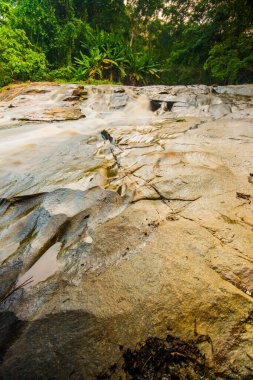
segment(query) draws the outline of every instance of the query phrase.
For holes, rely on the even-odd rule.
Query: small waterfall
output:
[[[90,93],[89,99],[82,104],[82,110],[86,117],[85,123],[90,124],[91,119],[96,125],[99,120],[99,124],[103,120],[102,124],[108,123],[108,125],[118,126],[127,125],[144,125],[149,123],[155,116],[150,107],[150,102],[147,96],[144,94],[137,96],[129,89],[127,89],[123,92],[118,92],[114,88],[100,89],[99,88]]]
[[[145,94],[137,95],[131,89],[113,86],[109,87],[97,86],[99,87],[87,87],[89,94],[88,99],[81,102],[80,106],[82,113],[87,117],[77,120],[43,122],[25,122],[16,129],[6,129],[2,136],[0,144],[0,150],[2,154],[2,159],[7,165],[13,161],[8,159],[6,153],[10,154],[14,158],[15,152],[26,152],[32,149],[39,150],[43,144],[57,144],[62,140],[66,140],[68,135],[81,134],[85,136],[96,136],[104,129],[112,127],[121,129],[128,126],[139,127],[144,127],[150,125],[157,116],[150,110],[150,102],[148,98]],[[19,99],[13,101],[13,108],[7,109],[6,113],[10,120],[26,113],[32,112],[40,115],[49,109],[58,107],[70,109],[74,106],[64,100],[77,86],[63,85],[61,86],[53,86],[38,95],[33,97],[25,94],[20,96]]]

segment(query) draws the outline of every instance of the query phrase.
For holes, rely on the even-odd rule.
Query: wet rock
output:
[[[85,100],[89,99],[88,98],[88,93],[87,89],[83,86],[79,86],[75,88],[72,90],[70,95],[64,98],[63,101],[73,102],[77,102]]]
[[[210,106],[209,107],[209,111],[210,115],[214,117],[215,118],[219,118],[224,116],[230,113],[231,113],[231,107],[227,104],[214,104]]]
[[[171,101],[166,101],[156,100],[152,99],[150,102],[151,110],[154,112],[158,110],[159,110],[160,107],[162,107],[163,111],[171,111],[175,102]]]
[[[24,91],[24,94],[32,95],[37,94],[44,94],[50,92],[50,90],[46,88],[40,88],[36,87],[32,88],[33,87],[29,87],[28,89]]]
[[[234,86],[230,85],[232,86],[213,86],[213,89],[215,93],[220,94],[229,94],[234,95],[247,96],[252,97],[253,95],[253,89],[251,85],[247,85],[239,86],[241,85]]]
[[[108,140],[110,143],[114,143],[114,138],[105,130],[104,129],[101,133],[102,137],[104,140]]]
[[[116,88],[114,91],[114,93],[125,93],[125,89],[121,87],[122,88]]]
[[[72,95],[75,96],[87,98],[88,94],[88,93],[87,89],[83,86],[79,86],[77,87],[73,90]]]
[[[41,115],[36,114],[36,113],[32,114],[28,114],[21,117],[19,120],[24,121],[50,121],[48,122],[56,121],[73,120],[77,120],[81,118],[85,118],[85,115],[81,112],[80,108],[73,107],[69,108],[60,107],[56,107],[45,111],[45,113]]]
[[[209,378],[209,371],[215,378],[246,379],[252,376],[253,299],[252,276],[253,226],[252,203],[252,97],[231,93],[241,91],[233,87],[230,94],[213,93],[209,86],[153,86],[142,88],[112,86],[42,85],[29,86],[7,91],[1,103],[0,162],[1,200],[0,205],[0,291],[2,364],[0,377],[4,379],[64,378],[91,379],[104,375],[132,378],[159,378],[170,377]],[[150,101],[160,107],[151,113]],[[10,119],[16,118],[15,128]],[[29,123],[23,120],[28,114]]]
[[[119,109],[124,108],[127,104],[129,99],[128,95],[124,92],[121,92],[117,91],[117,92],[113,94],[110,98],[110,109]]]
[[[78,100],[80,99],[79,96],[69,96],[65,98],[64,97],[63,101],[74,102],[80,101]]]

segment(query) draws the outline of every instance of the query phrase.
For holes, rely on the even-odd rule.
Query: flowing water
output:
[[[76,120],[56,121],[19,121],[23,118],[39,119],[53,107],[63,107],[72,109],[64,101],[67,91],[63,85],[62,87],[40,93],[32,97],[28,94],[20,95],[11,102],[11,107],[6,109],[4,114],[0,121],[5,127],[0,130],[0,169],[1,197],[10,199],[14,197],[48,192],[63,188],[83,191],[93,186],[108,187],[109,182],[117,177],[118,169],[112,149],[118,149],[118,153],[122,153],[122,149],[111,145],[108,141],[103,140],[101,133],[104,129],[114,136],[120,136],[124,145],[131,139],[137,144],[148,142],[149,136],[141,133],[150,127],[155,118],[154,114],[150,109],[150,103],[146,95],[137,96],[130,90],[117,98],[113,97],[113,88],[108,90],[91,91],[88,98],[80,104],[81,112],[87,117]],[[61,243],[56,243],[49,248],[25,273],[19,276],[17,286],[27,282],[26,287],[33,286],[53,275],[59,268],[57,256],[61,248]],[[67,215],[72,212],[66,207],[60,206],[54,210],[44,205],[45,209],[50,213]],[[5,246],[9,247],[7,255],[19,248],[18,244],[8,243],[8,234],[2,236]],[[92,239],[88,234],[83,240],[88,244],[92,244]]]
[[[125,105],[119,109],[112,104],[112,91],[96,91],[90,94],[88,100],[82,102],[80,106],[82,113],[87,117],[76,120],[58,121],[53,120],[49,122],[17,121],[23,117],[32,116],[32,120],[41,117],[49,109],[58,104],[67,104],[63,100],[66,95],[66,90],[64,86],[48,92],[37,95],[38,100],[30,95],[20,95],[11,103],[13,108],[8,108],[0,120],[5,127],[0,130],[0,168],[1,196],[7,197],[42,191],[48,191],[58,187],[67,186],[73,187],[77,177],[81,177],[81,173],[93,171],[92,168],[104,166],[103,155],[97,154],[103,144],[103,140],[100,134],[102,130],[113,130],[116,135],[124,135],[124,130],[133,129],[133,138],[142,140],[143,136],[138,132],[149,127],[154,119],[154,114],[150,111],[148,98],[143,94],[138,97],[129,91],[124,96]],[[79,180],[81,188],[86,180],[84,175]],[[20,183],[19,190],[13,187],[13,181]],[[72,109],[68,106],[67,111]]]
[[[154,118],[154,114],[150,110],[148,97],[142,95],[135,99],[129,97],[129,103],[121,110],[116,110],[112,109],[110,99],[112,94],[102,93],[94,93],[81,106],[82,112],[86,115],[85,119],[66,121],[61,122],[57,121],[35,123],[31,122],[5,128],[0,131],[0,162],[11,163],[16,155],[22,155],[25,161],[26,151],[32,149],[34,155],[41,153],[43,154],[43,146],[53,146],[60,145],[62,141],[66,144],[66,138],[79,134],[86,138],[90,136],[98,135],[103,129],[114,128],[121,129],[125,126],[144,126],[150,124]],[[22,113],[32,112],[39,115],[47,108],[62,100],[66,94],[63,87],[59,90],[41,95],[39,105],[29,99],[29,105],[27,105],[27,97],[22,96],[21,103],[17,109],[13,108],[6,112],[1,122],[10,122],[20,114],[20,106],[22,106]]]

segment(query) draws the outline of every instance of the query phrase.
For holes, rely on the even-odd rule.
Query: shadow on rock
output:
[[[178,338],[169,335],[164,340],[154,337],[147,339],[145,343],[141,345],[135,350],[128,349],[123,353],[122,364],[118,363],[112,366],[107,373],[101,374],[97,377],[97,380],[116,379],[134,379],[139,380],[146,379],[150,380],[169,379],[175,379],[179,380],[190,379],[213,379],[210,369],[206,366],[205,356],[201,354],[197,346],[192,341],[183,341]]]

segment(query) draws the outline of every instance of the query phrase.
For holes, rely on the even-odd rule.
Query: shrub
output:
[[[13,30],[9,25],[4,25],[0,27],[0,42],[1,40],[0,49],[0,86],[3,86],[13,81],[21,81],[32,80],[37,81],[44,78],[46,67],[46,59],[44,53],[36,52],[23,30],[17,29]]]

